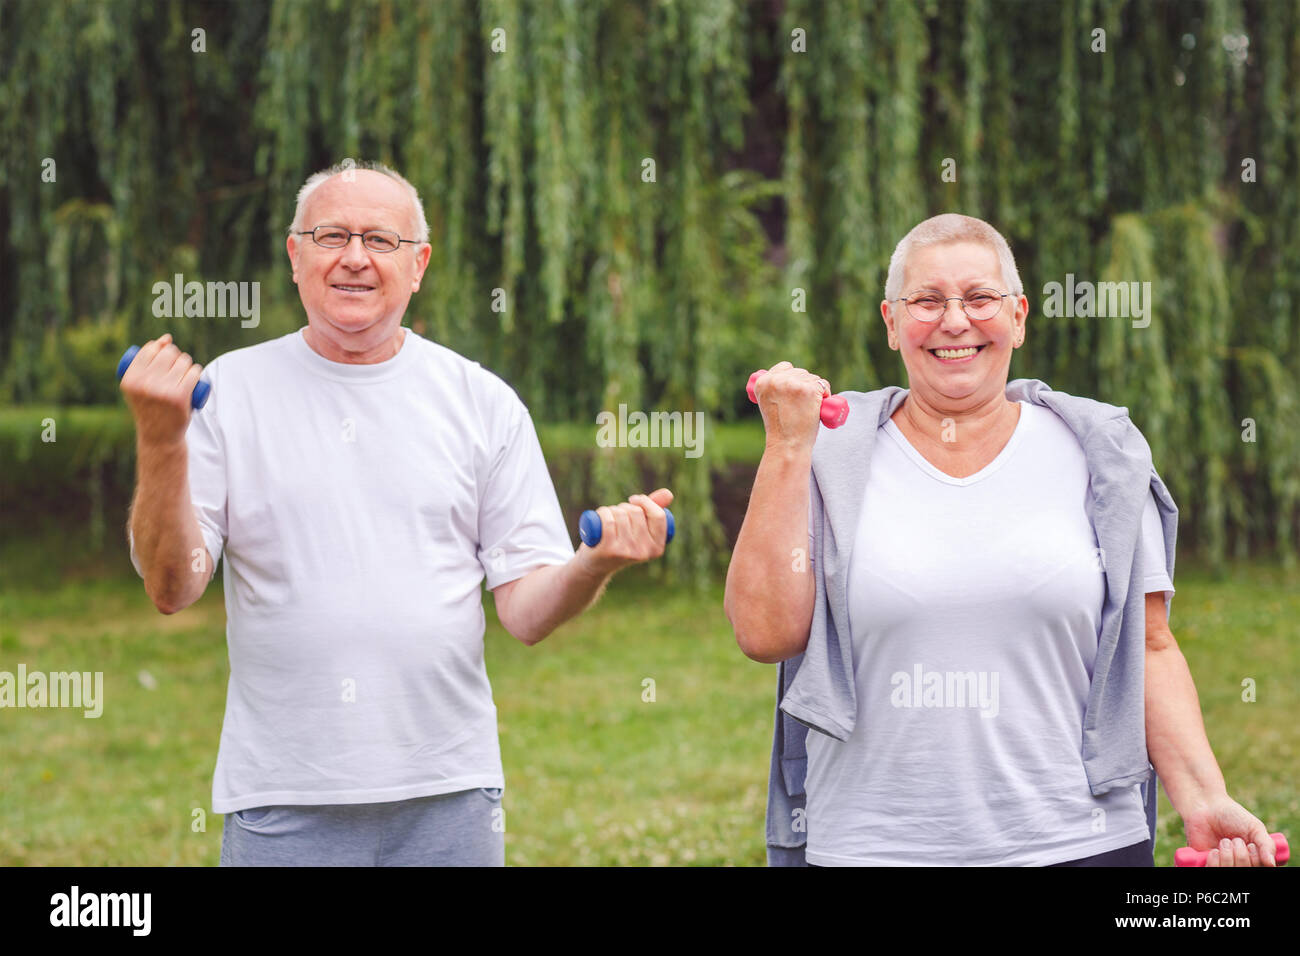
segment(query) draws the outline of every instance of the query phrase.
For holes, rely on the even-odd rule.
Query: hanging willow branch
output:
[[[956,210],[988,219],[1011,240],[1031,304],[1028,336],[1011,372],[1131,409],[1185,515],[1180,543],[1216,560],[1266,548],[1293,560],[1300,516],[1300,269],[1300,6],[1247,0],[1167,4],[1133,0],[1075,0],[1027,7],[1021,0],[788,0],[770,6],[734,0],[277,1],[268,5],[70,0],[0,5],[0,209],[0,395],[15,401],[66,398],[73,351],[123,335],[138,339],[163,332],[150,312],[152,283],[172,277],[262,281],[265,319],[256,332],[182,316],[168,329],[205,357],[298,328],[302,311],[284,269],[284,234],[298,186],[309,173],[349,156],[393,162],[423,193],[434,255],[408,322],[510,380],[538,420],[592,423],[597,412],[627,407],[707,413],[709,422],[755,414],[741,392],[747,371],[786,358],[822,372],[840,389],[907,383],[898,355],[886,349],[879,307],[889,255],[903,234],[927,215]],[[624,449],[597,449],[593,480],[602,499],[640,485],[643,466],[676,490],[687,535],[669,559],[696,579],[725,562],[725,543],[711,506],[710,458],[638,460]],[[1157,291],[1152,325],[1137,329],[1124,317],[1043,315],[1043,287],[1066,278],[1150,282]],[[57,162],[57,181],[42,181],[44,160]],[[206,30],[206,53],[192,49],[197,27]],[[956,161],[956,182],[941,178],[945,159]]]

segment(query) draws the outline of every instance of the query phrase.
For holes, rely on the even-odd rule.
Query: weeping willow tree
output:
[[[1198,550],[1218,567],[1230,550],[1240,557],[1271,544],[1291,563],[1300,491],[1298,271],[1283,264],[1297,252],[1300,114],[1294,94],[1300,74],[1300,7],[1219,0],[1185,4],[1076,0],[1031,6],[1009,0],[851,5],[806,1],[787,3],[782,30],[806,29],[810,55],[788,57],[783,78],[791,113],[785,150],[786,233],[799,249],[787,280],[813,285],[810,351],[835,384],[863,388],[907,381],[897,354],[887,348],[878,306],[890,251],[911,225],[940,210],[961,212],[991,221],[1012,243],[1031,307],[1026,344],[1013,361],[1011,376],[1040,377],[1056,388],[1128,407],[1181,508],[1180,549]],[[1138,328],[1128,316],[1043,315],[1041,289],[1070,275],[1093,282],[1151,281],[1154,306],[1149,326]]]
[[[0,4],[0,242],[0,352],[5,396],[19,402],[50,398],[76,353],[110,356],[119,343],[164,331],[151,311],[153,283],[171,278],[262,281],[262,325],[181,317],[164,323],[200,360],[302,325],[282,248],[296,190],[308,173],[347,157],[383,159],[402,171],[423,193],[434,255],[406,324],[497,371],[517,389],[538,420],[592,423],[601,409],[701,411],[709,423],[754,415],[741,390],[750,369],[786,359],[820,370],[840,389],[908,383],[898,354],[887,348],[879,308],[890,253],[904,233],[927,215],[954,210],[990,220],[1011,242],[1031,304],[1028,335],[1011,373],[1130,408],[1182,510],[1180,551],[1197,550],[1214,562],[1269,550],[1293,561],[1300,500],[1300,116],[1300,6],[1251,0],[1076,0],[1030,5],[1014,0],[794,0],[764,5],[731,0],[278,1],[266,5],[78,0],[56,4]],[[699,457],[593,447],[592,498],[617,501],[652,476],[677,492],[676,512],[691,532],[670,550],[669,567],[700,581],[725,559],[725,540],[710,503],[714,455]],[[1094,282],[1151,281],[1155,308],[1145,328],[1122,316],[1043,315],[1043,288],[1070,275]],[[109,393],[57,393],[73,400],[112,399]]]

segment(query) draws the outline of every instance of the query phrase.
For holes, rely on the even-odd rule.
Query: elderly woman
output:
[[[1157,773],[1195,848],[1210,849],[1209,865],[1275,865],[1273,845],[1262,822],[1230,798],[1205,734],[1192,677],[1167,623],[1171,596],[1177,509],[1152,464],[1149,446],[1121,408],[1053,391],[1039,380],[1006,381],[1012,351],[1023,343],[1028,305],[1007,241],[982,220],[951,214],[925,220],[902,239],[891,259],[882,311],[891,347],[901,351],[910,387],[844,393],[851,411],[845,426],[832,431],[818,425],[827,380],[782,361],[756,383],[767,442],[727,578],[725,608],[743,652],[755,661],[780,663],[767,825],[769,863],[776,865],[1153,865]]]

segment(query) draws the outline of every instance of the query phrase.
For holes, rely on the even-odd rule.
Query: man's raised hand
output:
[[[190,420],[192,395],[203,368],[173,344],[171,334],[166,332],[161,338],[144,343],[121,379],[120,386],[135,420],[139,440],[152,444],[162,445],[183,441]]]
[[[658,558],[664,553],[668,535],[668,520],[665,510],[675,497],[668,488],[660,488],[649,495],[639,494],[631,496],[627,501],[614,506],[601,506],[595,509],[601,521],[600,540],[593,549],[585,544],[580,546],[579,556],[601,574],[610,574],[626,566]]]

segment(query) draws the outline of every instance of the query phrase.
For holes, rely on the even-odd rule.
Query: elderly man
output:
[[[493,590],[499,618],[510,633],[530,646],[593,603],[617,569],[664,553],[668,489],[599,509],[604,531],[598,547],[573,550],[529,413],[509,385],[479,365],[401,326],[431,255],[425,219],[416,189],[389,168],[369,163],[362,169],[335,167],[310,177],[300,192],[286,247],[308,321],[305,329],[220,356],[206,368],[213,398],[192,418],[188,401],[201,369],[165,335],[144,345],[120,383],[137,424],[138,480],[128,528],[132,560],[158,610],[173,614],[200,598],[223,552],[231,677],[214,781],[213,811],[225,814],[222,865],[504,865],[504,838],[499,807],[504,784],[493,701],[485,669],[480,581]]]

